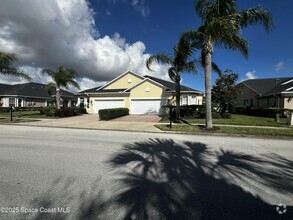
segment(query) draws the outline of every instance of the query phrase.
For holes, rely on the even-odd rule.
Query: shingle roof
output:
[[[293,78],[285,77],[287,78],[273,78],[255,79],[247,80],[241,83],[243,84],[257,92],[260,96],[265,96],[280,93],[293,86],[293,82],[292,82],[285,84],[283,83],[285,83],[293,79]]]
[[[3,94],[13,86],[13,85],[4,84],[0,84],[0,95]]]
[[[168,81],[164,80],[151,76],[146,75],[143,77],[151,79],[156,82],[168,88],[173,91],[175,91],[176,90],[175,85],[176,87],[175,83]],[[195,92],[202,93],[201,91],[197,90],[191,88],[186,86],[180,85],[180,88],[181,92]]]
[[[4,88],[5,86],[2,87],[2,85],[6,85],[6,90],[2,92],[1,91],[1,95],[5,95],[10,96],[8,95],[20,96],[37,97],[46,98],[50,98],[50,96],[47,91],[46,89],[46,85],[38,83],[30,82],[29,83],[19,84],[14,85],[10,85],[2,84],[0,87]],[[69,92],[62,89],[61,90],[61,96],[66,97],[74,97],[74,94]],[[52,95],[56,95],[56,90],[54,89],[52,89],[51,93]]]

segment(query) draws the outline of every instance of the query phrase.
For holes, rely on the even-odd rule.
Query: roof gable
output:
[[[99,90],[116,89],[122,89],[122,88],[126,89],[131,87],[139,82],[145,78],[131,71],[126,71],[126,72],[120,75],[103,86],[101,86],[98,90],[97,88],[97,92],[99,92]]]
[[[135,88],[146,82],[149,82],[155,85],[156,86],[161,87],[159,88],[164,88],[166,87],[161,84],[151,79],[147,78],[146,78],[140,82],[132,87],[125,90],[124,92],[126,92],[130,91]]]

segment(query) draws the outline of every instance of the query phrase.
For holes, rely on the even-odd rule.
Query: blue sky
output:
[[[153,65],[154,72],[148,71],[145,66],[145,62],[149,56],[160,52],[173,53],[173,48],[184,30],[197,28],[201,23],[194,10],[194,0],[88,0],[21,0],[1,0],[0,15],[0,51],[16,53],[19,59],[16,65],[31,75],[35,82],[46,83],[50,81],[49,77],[42,75],[42,69],[46,68],[57,69],[60,65],[77,70],[80,75],[79,82],[82,90],[104,84],[127,70],[131,70],[142,75],[146,74],[165,79],[169,79],[166,66]],[[292,41],[293,37],[293,1],[285,0],[281,1],[271,0],[238,0],[240,9],[245,9],[259,5],[263,5],[272,13],[275,26],[272,32],[267,33],[262,26],[254,26],[243,30],[243,35],[249,42],[249,59],[245,59],[240,53],[215,47],[213,59],[221,69],[231,69],[239,74],[241,80],[252,78],[277,77],[288,77],[293,76],[293,45]],[[199,69],[199,75],[193,75],[183,74],[183,84],[204,91],[203,69]],[[0,83],[7,83],[12,84],[25,82],[25,80],[14,77],[0,76]],[[213,82],[218,75],[213,74]],[[77,90],[69,88],[73,92]]]
[[[103,1],[91,0],[91,7],[97,12],[94,16],[100,35],[112,35],[117,32],[129,42],[141,41],[145,44],[147,53],[154,54],[160,52],[166,52],[172,54],[172,48],[177,42],[180,35],[184,30],[199,27],[200,21],[194,10],[194,0],[184,0],[184,5],[182,0],[174,0],[170,1],[162,0],[146,0],[142,3],[142,7],[148,8],[149,13],[145,14],[140,10],[132,5],[130,1]],[[245,9],[259,5],[263,5],[272,13],[275,25],[275,28],[270,33],[266,32],[262,26],[253,26],[243,30],[243,35],[249,42],[249,58],[245,59],[240,53],[220,48],[215,48],[213,59],[222,69],[230,68],[239,74],[240,80],[256,77],[256,78],[271,77],[282,77],[293,76],[293,57],[292,53],[293,49],[293,15],[292,11],[293,5],[293,1],[285,0],[281,2],[273,0],[252,0],[250,1],[238,1],[239,9]],[[204,70],[200,70],[200,75],[196,76],[183,74],[183,84],[203,90],[204,86],[202,74]],[[214,74],[214,81],[217,76]]]

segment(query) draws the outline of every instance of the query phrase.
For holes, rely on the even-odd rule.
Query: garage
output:
[[[166,105],[166,99],[133,99],[131,100],[130,109],[130,113],[133,114],[161,114],[161,107],[162,105]]]
[[[94,104],[94,112],[97,113],[98,113],[99,110],[102,109],[116,108],[125,107],[124,100],[125,99],[95,99]]]

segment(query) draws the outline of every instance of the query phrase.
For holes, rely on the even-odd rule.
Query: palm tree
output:
[[[197,0],[195,4],[195,9],[202,21],[201,25],[198,29],[184,32],[181,37],[192,44],[193,47],[201,50],[202,63],[204,67],[205,77],[206,110],[206,129],[212,129],[212,118],[211,85],[212,57],[214,46],[222,46],[225,48],[241,52],[248,59],[248,43],[241,35],[241,30],[249,25],[259,24],[264,26],[267,32],[268,31],[273,28],[273,22],[271,13],[261,6],[245,10],[239,11],[235,0]]]
[[[78,73],[71,69],[67,69],[61,66],[60,66],[57,72],[49,69],[45,69],[41,72],[44,74],[47,74],[52,77],[52,80],[53,82],[48,83],[47,86],[49,88],[55,87],[56,89],[56,105],[57,109],[60,109],[60,101],[61,97],[60,92],[60,88],[63,87],[67,88],[70,84],[71,85],[79,89],[80,88],[78,84],[75,80],[75,77],[77,77]]]
[[[171,56],[165,53],[159,53],[155,55],[150,56],[147,60],[146,65],[149,70],[151,70],[150,65],[154,62],[156,62],[160,64],[169,65],[168,73],[170,78],[174,83],[175,81],[176,99],[176,118],[180,118],[180,86],[181,76],[182,72],[197,72],[196,64],[196,60],[189,60],[189,58],[192,54],[192,48],[185,42],[180,40],[177,46],[174,47],[174,54],[175,55]]]
[[[26,74],[22,71],[17,68],[12,66],[12,63],[16,61],[17,59],[16,55],[12,53],[1,52],[0,50],[0,74],[2,74],[8,76],[13,76],[23,78],[27,80],[32,80],[32,78],[28,75]]]

